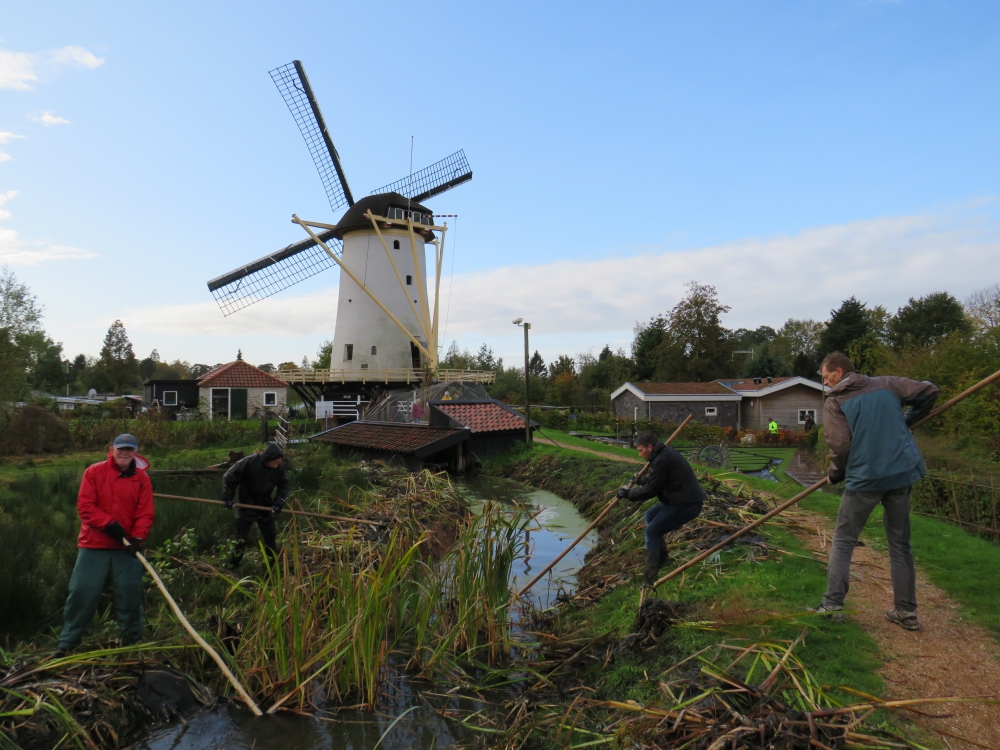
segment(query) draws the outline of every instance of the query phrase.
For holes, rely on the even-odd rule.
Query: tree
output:
[[[474,369],[490,371],[496,369],[496,361],[493,350],[484,342],[475,356],[474,363]]]
[[[820,335],[817,350],[818,357],[824,357],[833,352],[838,351],[846,353],[848,347],[853,340],[862,338],[873,330],[870,313],[865,303],[860,302],[853,296],[843,302],[840,308],[836,310],[831,310],[831,318],[826,327]]]
[[[151,357],[147,357],[139,362],[139,373],[141,380],[146,381],[152,379],[156,371],[157,361]]]
[[[544,361],[537,349],[529,360],[528,368],[530,375],[538,377],[545,377],[547,373],[547,369]]]
[[[966,301],[966,311],[973,324],[981,330],[990,331],[1000,329],[1000,283],[974,292]]]
[[[576,375],[576,363],[573,357],[563,354],[558,357],[555,361],[549,364],[549,377],[554,378],[562,374],[569,374]]]
[[[770,343],[766,341],[758,344],[759,348],[754,357],[745,362],[741,373],[743,377],[779,377],[791,374],[791,370],[786,361],[773,353]]]
[[[126,387],[133,386],[138,376],[138,363],[124,326],[121,320],[115,320],[106,334],[100,356],[100,365],[104,370],[113,388],[116,395],[120,395]]]
[[[62,358],[62,344],[53,342],[48,336],[41,334],[35,334],[29,338],[34,339],[31,346],[31,384],[34,389],[61,395],[68,382],[67,367],[68,362],[64,362]]]
[[[731,372],[733,351],[736,347],[731,332],[722,325],[720,317],[731,309],[719,301],[716,288],[693,281],[688,284],[688,294],[667,314],[667,327],[662,341],[654,353],[656,364],[655,378],[667,382],[682,382],[687,381],[702,382],[724,377]]]
[[[41,332],[42,307],[38,303],[36,297],[25,284],[19,282],[15,274],[5,265],[0,270],[0,328],[8,331],[11,341],[16,341],[18,337]]]
[[[634,328],[634,337],[632,345],[632,357],[634,365],[633,379],[640,381],[648,380],[653,377],[656,367],[654,355],[655,350],[663,341],[667,324],[666,318],[661,315],[652,317],[648,323],[644,324],[637,322]]]
[[[239,348],[238,351],[236,358],[237,361],[242,361],[243,357],[241,348]]]
[[[932,344],[948,334],[955,332],[968,333],[971,329],[971,325],[965,314],[965,310],[955,297],[946,292],[936,292],[917,299],[910,298],[907,305],[898,309],[897,315],[889,322],[889,339],[893,347],[898,350],[906,346],[926,346]]]
[[[328,339],[323,342],[317,351],[317,357],[312,364],[314,369],[330,369],[332,366],[332,355],[333,341]]]
[[[273,373],[276,369],[273,363],[268,362],[257,366],[257,368],[267,373]]]
[[[590,354],[581,354],[578,358],[579,382],[583,400],[587,405],[602,406],[610,406],[610,393],[630,379],[633,368],[633,362],[621,348],[616,352],[612,351],[609,345],[606,345],[596,359]]]
[[[197,379],[210,372],[213,368],[206,364],[196,363],[190,367],[190,374],[192,378]]]

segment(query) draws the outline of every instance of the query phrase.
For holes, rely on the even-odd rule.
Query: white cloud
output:
[[[11,265],[32,266],[55,260],[86,259],[100,257],[95,253],[68,245],[54,244],[47,240],[26,241],[20,238],[16,229],[0,228],[0,265],[7,264]],[[9,190],[0,195],[0,221],[11,218],[11,213],[4,209],[5,204],[19,194],[17,190]]]
[[[271,297],[225,318],[214,300],[184,305],[173,305],[151,308],[127,310],[122,317],[128,320],[130,328],[168,334],[191,336],[203,335],[218,336],[255,335],[281,337],[320,335],[328,337],[332,335],[331,321],[336,317],[338,295],[336,287],[310,295],[294,297]],[[308,309],[309,315],[301,314]]]
[[[0,163],[8,161],[12,159],[12,157],[8,154],[4,152],[0,151]]]
[[[104,59],[97,57],[82,47],[76,46],[67,46],[62,48],[38,53],[15,52],[8,50],[0,49],[0,89],[5,88],[16,90],[30,90],[39,82],[67,67],[94,69],[103,64]]]
[[[12,132],[6,131],[0,131],[0,144],[8,143],[13,140],[23,138],[24,136],[16,134]]]
[[[4,210],[4,205],[18,194],[18,191],[14,190],[9,190],[4,193],[0,194],[0,220],[7,220],[11,215],[9,211]]]
[[[41,114],[28,114],[28,119],[38,122],[46,126],[49,126],[65,124],[66,125],[71,124],[69,120],[59,116],[57,116],[48,111],[45,111]]]

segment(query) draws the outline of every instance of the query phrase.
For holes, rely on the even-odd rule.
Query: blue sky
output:
[[[446,339],[474,349],[485,340],[510,362],[523,350],[511,317],[528,318],[544,357],[628,344],[634,323],[673,306],[691,279],[714,284],[731,308],[729,326],[780,325],[787,317],[823,318],[848,295],[894,309],[913,296],[944,289],[960,297],[1000,280],[1000,150],[1000,6],[991,2],[797,2],[412,4],[256,3],[4,3],[0,17],[0,165],[0,258],[41,297],[47,330],[70,353],[96,354],[108,323],[121,317],[141,357],[156,347],[164,357],[211,363],[230,360],[241,347],[250,362],[300,360],[333,334],[338,276],[330,271],[227,319],[222,318],[204,281],[300,238],[290,214],[321,221],[333,220],[312,161],[267,71],[298,57],[306,67],[356,195],[406,175],[412,134],[416,169],[464,147],[475,172],[474,180],[429,202],[437,213],[456,213],[441,306],[449,312]]]

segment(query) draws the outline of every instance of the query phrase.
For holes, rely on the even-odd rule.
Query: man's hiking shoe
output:
[[[71,649],[62,647],[57,647],[46,657],[50,661],[63,658],[68,655]]]
[[[842,608],[836,607],[828,607],[822,604],[814,608],[809,608],[807,611],[818,614],[825,619],[835,622],[840,623],[844,622],[844,618],[842,614]]]
[[[898,625],[904,629],[910,631],[916,631],[921,629],[917,618],[916,613],[911,613],[901,612],[897,610],[893,610],[886,613],[887,619],[891,622]]]
[[[643,568],[645,586],[652,586],[655,582],[659,568],[660,554],[660,549],[644,549],[644,563]]]

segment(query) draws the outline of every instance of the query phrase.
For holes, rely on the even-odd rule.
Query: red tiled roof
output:
[[[287,383],[253,366],[242,360],[237,360],[221,366],[207,373],[197,380],[199,387],[236,388],[287,388]]]
[[[412,453],[424,447],[463,431],[444,428],[437,428],[416,424],[379,423],[358,421],[354,421],[315,436],[314,439],[341,446],[407,453]]]
[[[640,383],[632,383],[636,388],[648,395],[733,395],[734,392],[717,382],[701,383],[660,383],[642,382]]]
[[[726,379],[720,379],[713,382],[722,384],[736,391],[758,391],[764,389],[795,379],[794,376],[785,376],[783,377],[772,377],[769,382],[767,377],[761,378],[761,384],[756,384],[752,378]]]
[[[516,430],[523,430],[525,424],[523,416],[514,414],[495,403],[487,402],[483,403],[434,403],[435,407],[460,424],[469,428],[474,433]]]

